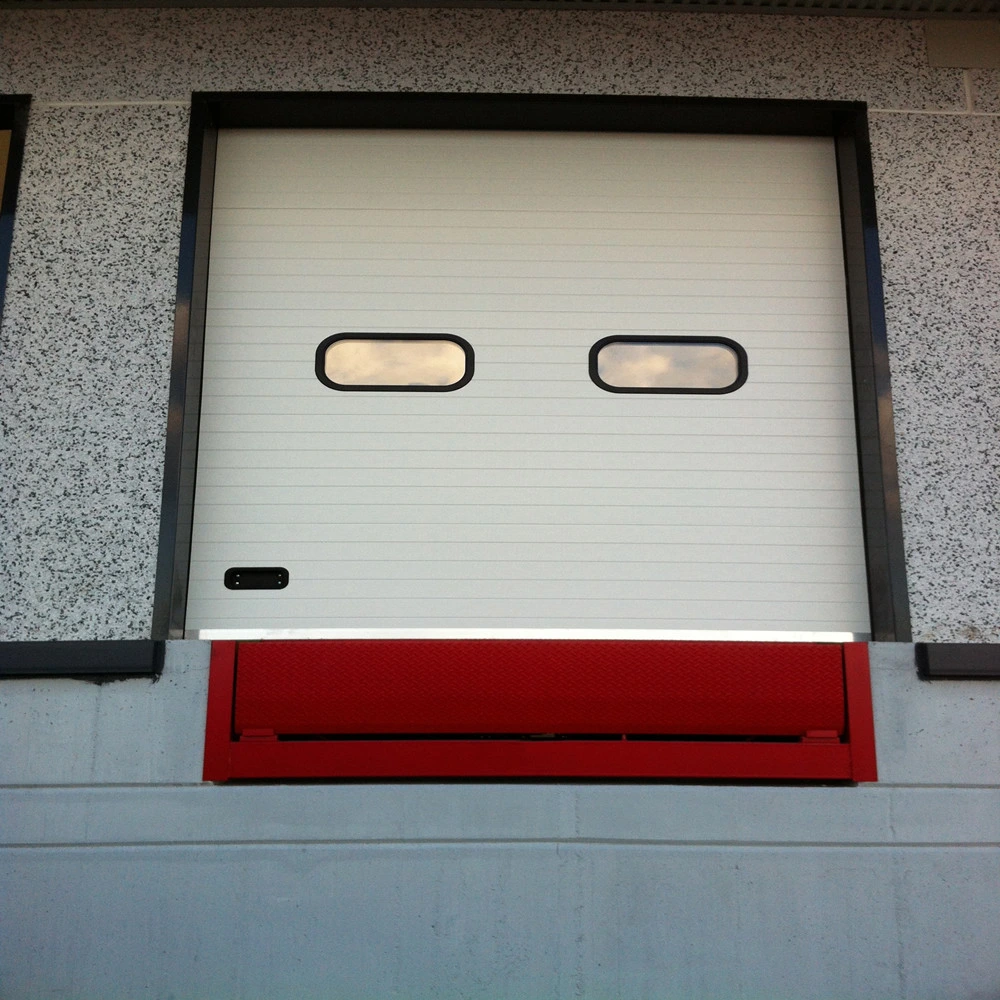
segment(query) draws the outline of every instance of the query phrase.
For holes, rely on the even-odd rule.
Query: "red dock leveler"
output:
[[[867,644],[573,639],[347,639],[343,640],[215,641],[212,647],[204,778],[216,782],[245,779],[552,778],[875,781],[877,776]]]

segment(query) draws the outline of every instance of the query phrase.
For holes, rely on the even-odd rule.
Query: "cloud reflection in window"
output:
[[[379,334],[373,335],[337,334],[323,341],[317,351],[316,373],[321,382],[332,388],[346,390],[452,391],[466,384],[473,375],[473,351],[469,344],[457,337],[422,334]]]
[[[746,353],[739,344],[724,338],[642,337],[627,337],[615,336],[600,341],[591,349],[590,360],[591,377],[598,386],[612,392],[708,393],[713,394],[732,392],[745,382],[747,375]]]

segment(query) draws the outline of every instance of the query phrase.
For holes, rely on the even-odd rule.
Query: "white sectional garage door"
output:
[[[221,132],[215,185],[203,391],[187,628],[190,635],[334,634],[340,631],[554,629],[869,633],[839,211],[832,140],[810,138],[642,134],[280,130]],[[748,380],[728,394],[617,393],[598,387],[587,369],[591,345],[613,335],[727,338],[747,351]],[[316,347],[337,334],[439,334],[463,339],[474,351],[474,376],[456,391],[338,391],[316,377]],[[289,576],[283,589],[231,590],[223,584],[227,569],[282,566]]]

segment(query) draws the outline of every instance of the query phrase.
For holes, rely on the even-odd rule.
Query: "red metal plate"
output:
[[[874,732],[866,645],[603,642],[604,649],[575,650],[596,642],[541,640],[488,649],[478,644],[492,640],[448,640],[421,647],[419,657],[397,657],[404,649],[347,649],[344,642],[213,643],[204,775],[206,780],[256,779],[431,778],[603,778],[876,781]],[[360,687],[379,709],[375,680],[395,662],[424,712],[419,724],[449,716],[448,708],[466,711],[462,727],[477,717],[495,725],[503,717],[520,724],[542,709],[550,720],[627,723],[626,731],[652,711],[631,685],[631,677],[660,685],[645,692],[656,698],[657,722],[672,718],[679,729],[691,727],[697,719],[715,731],[697,740],[563,739],[558,740],[377,738],[311,738],[279,739],[271,734],[284,711],[286,724],[329,726],[333,691],[340,689],[364,726],[366,706],[343,663],[345,658],[358,669],[375,668]],[[571,686],[562,702],[556,690],[549,705],[503,703],[499,712],[486,702],[468,701],[470,690],[488,695],[490,671],[458,686],[461,697],[438,704],[431,688],[420,689],[421,665],[441,684],[450,672],[461,678],[460,661],[475,652],[480,668],[516,662],[509,673],[522,684],[542,678],[546,690],[563,679]],[[785,721],[799,733],[828,731],[817,739],[773,742],[760,735],[744,740],[731,738],[750,727],[749,715],[738,715],[738,728],[725,733],[713,697],[731,714],[749,706],[768,729],[805,707],[811,721]],[[378,723],[407,719],[403,693],[396,693]],[[239,679],[247,682],[238,731],[257,730],[258,739],[241,739],[235,726]],[[583,679],[597,677],[609,706],[588,691]],[[324,682],[332,671],[335,684],[320,683],[321,698],[310,679]],[[499,690],[512,698],[516,684]],[[830,693],[831,677],[836,677],[837,696]],[[541,674],[523,677],[532,664]],[[802,677],[804,693],[793,690]],[[617,684],[600,671],[613,671]],[[536,732],[556,732],[552,724]],[[665,682],[674,696],[662,694]]]
[[[273,641],[238,644],[234,731],[269,729],[281,735],[449,734],[629,734],[797,737],[815,729],[843,733],[845,722],[842,654],[840,646],[819,644],[570,640],[404,640]]]
[[[374,740],[332,740],[299,742],[244,742],[231,744],[227,779],[434,778],[517,778],[700,779],[814,781],[852,780],[850,748],[843,744],[755,743],[699,741],[568,741]]]

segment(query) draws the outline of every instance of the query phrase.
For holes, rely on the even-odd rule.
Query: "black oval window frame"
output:
[[[422,392],[450,392],[458,390],[469,383],[474,376],[475,354],[472,345],[462,338],[451,334],[377,333],[347,332],[332,335],[324,339],[317,347],[315,358],[315,373],[318,380],[327,387],[339,391],[379,391]],[[344,384],[333,381],[326,374],[325,354],[331,345],[341,340],[446,341],[457,344],[464,352],[466,363],[464,376],[457,381],[443,386],[429,385]]]
[[[589,374],[592,381],[602,390],[614,393],[720,395],[735,392],[745,384],[748,378],[748,355],[742,345],[730,338],[720,337],[665,335],[636,335],[618,334],[602,338],[591,347],[589,355]],[[653,387],[627,387],[615,386],[603,381],[598,373],[598,355],[603,348],[614,343],[671,344],[707,344],[723,346],[732,350],[737,357],[737,377],[730,385],[719,388],[704,388],[682,387],[671,388]]]

